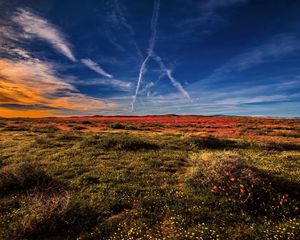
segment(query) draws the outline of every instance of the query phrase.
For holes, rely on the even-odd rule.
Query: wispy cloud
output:
[[[282,95],[277,94],[275,95],[266,95],[268,96],[263,95],[243,97],[239,97],[225,98],[224,99],[215,101],[216,105],[239,105],[246,104],[261,103],[272,102],[283,101],[288,99],[288,96],[281,94]]]
[[[94,71],[103,76],[110,78],[114,77],[113,76],[105,71],[105,70],[96,63],[90,59],[86,58],[88,59],[81,59],[81,62],[89,68]]]
[[[97,28],[99,29],[97,30],[105,35],[107,40],[118,50],[122,52],[125,52],[126,50],[120,43],[115,35],[112,30],[108,29]]]
[[[287,34],[285,35],[277,36],[272,39],[268,42],[236,56],[229,60],[220,67],[215,70],[208,78],[199,82],[211,82],[218,81],[224,79],[227,75],[246,70],[255,66],[266,62],[275,60],[276,58],[290,54],[295,51],[300,50],[300,42],[295,35],[291,34]]]
[[[12,17],[12,20],[20,26],[21,26],[24,32],[22,37],[29,38],[35,38],[43,40],[47,42],[55,48],[58,52],[62,54],[72,61],[77,61],[71,49],[71,44],[67,41],[66,37],[59,28],[51,23],[46,19],[38,15],[32,11],[27,9],[19,8],[16,12]]]
[[[12,45],[10,46],[6,44],[4,44],[0,46],[0,50],[2,54],[11,57],[9,58],[17,59],[21,59],[25,60],[28,59],[30,60],[32,58],[30,53],[24,49],[15,45]]]
[[[194,27],[197,26],[205,26],[205,25],[224,21],[223,17],[218,13],[219,9],[232,7],[240,4],[244,4],[248,2],[248,0],[205,0],[207,1],[203,1],[199,2],[198,7],[198,16],[194,17],[191,17],[183,21],[180,25],[185,27],[190,26]]]
[[[128,91],[132,89],[133,85],[131,82],[124,81],[116,79],[101,79],[97,78],[95,79],[77,80],[72,81],[73,84],[84,86],[101,85],[113,87],[124,91]]]
[[[222,67],[219,71],[223,72],[232,71],[241,71],[249,68],[256,65],[273,59],[293,52],[300,49],[300,41],[293,35],[284,35],[282,36],[276,37],[269,42],[258,47],[250,51],[240,55],[232,59]]]
[[[245,3],[249,1],[247,0],[206,0],[208,1],[204,1],[200,6],[203,10],[204,9],[209,12],[217,10],[218,8],[232,6],[230,5]]]

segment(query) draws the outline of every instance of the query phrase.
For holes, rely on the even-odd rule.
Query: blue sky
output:
[[[0,116],[54,116],[77,115],[119,115],[164,114],[168,113],[213,115],[218,114],[280,116],[292,117],[300,115],[300,2],[289,0],[159,0],[142,0],[138,1],[122,0],[73,1],[69,0],[15,1],[0,1],[0,87]]]

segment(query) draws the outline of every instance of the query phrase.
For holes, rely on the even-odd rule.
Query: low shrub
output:
[[[277,189],[272,182],[270,177],[259,171],[246,165],[244,161],[237,155],[227,155],[225,158],[221,155],[210,155],[201,161],[201,166],[199,165],[198,170],[194,173],[190,183],[193,188],[208,186],[206,189],[215,195],[226,199],[226,201],[234,207],[242,208],[253,213],[260,214],[275,215],[280,212],[289,214],[297,212],[297,207],[291,199],[288,194],[282,193]]]
[[[57,135],[55,137],[57,141],[72,141],[80,139],[80,136],[77,136],[73,134],[69,133],[65,133]]]
[[[60,130],[58,127],[49,125],[45,125],[47,126],[38,126],[38,127],[36,126],[31,128],[32,133],[33,132],[44,133],[54,133]]]
[[[22,126],[18,126],[12,125],[13,126],[8,126],[2,129],[5,131],[26,131],[30,130],[26,127]]]
[[[132,136],[126,135],[116,135],[118,136],[113,136],[108,138],[100,139],[99,144],[99,146],[105,149],[109,149],[120,150],[129,151],[148,150],[152,150],[157,149],[160,147],[158,145],[149,141],[144,140],[144,139]]]
[[[236,142],[231,140],[224,139],[220,139],[212,136],[207,136],[209,137],[193,137],[189,139],[186,140],[186,145],[187,143],[188,148],[195,149],[222,149],[231,148],[236,146]]]
[[[81,126],[74,126],[72,129],[76,131],[84,130],[88,128]]]
[[[93,122],[88,120],[84,120],[86,121],[82,121],[81,123],[87,125],[93,124]]]
[[[279,142],[270,142],[265,145],[264,145],[267,150],[271,150],[284,151],[299,151],[300,149],[300,144],[291,143]]]
[[[9,166],[3,167],[0,173],[0,195],[8,194],[12,192],[20,191],[23,192],[30,189],[37,188],[43,188],[55,185],[55,181],[48,175],[36,165],[31,163],[24,163],[14,166]]]
[[[115,134],[117,135],[105,136],[96,135],[88,138],[84,138],[80,143],[80,148],[87,147],[100,148],[108,150],[117,150],[128,151],[149,150],[154,150],[159,148],[159,146],[155,143],[136,136],[129,135],[125,134]]]
[[[97,146],[99,143],[100,136],[96,135],[92,135],[94,136],[91,136],[84,138],[79,142],[79,146],[80,148],[93,147],[97,147]]]
[[[28,210],[21,221],[21,223],[14,235],[22,239],[57,239],[58,236],[61,239],[77,239],[78,235],[83,232],[88,231],[97,224],[99,218],[97,214],[87,201],[79,198],[73,198],[69,192],[48,194],[42,193],[33,194],[30,198]]]
[[[9,237],[13,239],[78,239],[79,235],[85,232],[89,232],[101,219],[101,217],[87,201],[79,197],[72,196],[70,192],[66,191],[57,193],[53,192],[48,193],[38,192],[32,193],[29,197],[27,208],[22,215],[19,224],[15,227],[14,231],[11,231]]]
[[[139,130],[138,127],[131,125],[125,125],[125,130]]]
[[[274,134],[276,136],[288,137],[293,138],[300,138],[300,133],[294,132],[279,132]]]
[[[34,140],[35,141],[28,146],[30,147],[28,148],[33,149],[37,147],[48,148],[59,147],[61,144],[57,141],[55,141],[55,136],[51,134],[44,134],[46,135],[41,135],[36,137]]]
[[[109,127],[113,129],[125,129],[125,125],[124,125],[120,123],[113,123],[109,124]]]

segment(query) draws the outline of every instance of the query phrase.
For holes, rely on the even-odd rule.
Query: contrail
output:
[[[154,54],[151,56],[156,60],[160,67],[161,71],[165,73],[166,75],[170,80],[173,86],[187,98],[191,101],[190,95],[189,94],[183,87],[180,82],[175,79],[172,75],[172,71],[166,67],[162,60],[158,55]]]
[[[166,74],[165,72],[162,72],[158,78],[155,82],[152,82],[152,81],[145,86],[141,91],[140,89],[140,93],[144,93],[145,92],[149,89],[156,85]]]
[[[135,94],[133,97],[132,106],[132,112],[134,111],[135,107],[136,100],[140,87],[141,81],[142,83],[144,73],[146,69],[146,64],[150,57],[152,57],[154,49],[157,32],[157,25],[159,14],[160,0],[155,0],[154,5],[153,13],[151,21],[151,36],[149,42],[148,54],[142,63],[140,69],[137,84]]]
[[[122,25],[126,28],[129,33],[129,34],[131,37],[132,44],[133,44],[136,50],[137,54],[141,61],[142,62],[144,58],[141,50],[135,39],[135,32],[131,25],[128,23],[124,13],[121,8],[120,4],[121,3],[117,0],[114,1],[114,5],[116,12],[116,13]]]
[[[156,0],[154,3],[154,7],[153,12],[151,23],[151,37],[149,41],[149,44],[148,55],[152,56],[154,50],[155,42],[157,34],[157,25],[159,16],[160,0]]]

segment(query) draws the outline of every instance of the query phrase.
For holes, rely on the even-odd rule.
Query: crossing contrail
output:
[[[157,24],[159,16],[160,0],[155,0],[154,4],[153,13],[151,21],[151,36],[149,42],[148,54],[147,55],[143,62],[142,62],[139,73],[138,78],[135,94],[133,97],[132,106],[132,111],[134,111],[137,97],[140,87],[141,82],[143,81],[143,77],[146,69],[146,65],[150,57],[152,57],[154,50],[156,37],[157,35]]]
[[[189,93],[186,91],[179,81],[178,81],[173,77],[172,72],[171,70],[166,67],[162,60],[158,55],[154,54],[151,56],[156,60],[160,67],[161,71],[165,73],[165,74],[170,80],[173,86],[187,98],[187,99],[191,100]]]

